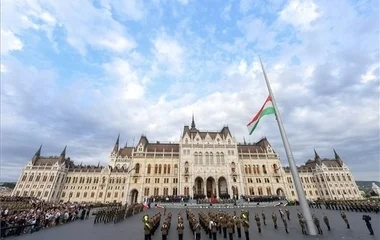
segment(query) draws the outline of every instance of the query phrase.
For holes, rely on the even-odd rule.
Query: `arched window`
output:
[[[262,165],[263,174],[267,174],[266,167],[265,165]]]
[[[186,161],[184,166],[185,168],[185,173],[189,173],[189,163],[187,162]]]
[[[272,195],[271,188],[272,187],[267,187],[266,190],[267,191],[267,195]]]
[[[244,170],[245,170],[245,174],[248,174],[248,169],[247,165],[245,165]]]
[[[25,181],[27,177],[27,174],[24,174],[22,178],[22,181]]]
[[[224,164],[225,163],[224,158],[224,154],[222,151],[220,154],[221,164]]]
[[[178,164],[175,164],[174,167],[174,174],[178,174]]]
[[[210,164],[213,165],[214,165],[213,154],[211,151],[209,154]]]
[[[263,195],[263,192],[262,187],[258,187],[258,195]]]
[[[347,177],[348,181],[352,181],[352,180],[349,174],[347,174]]]
[[[135,168],[135,173],[138,174],[139,174],[140,168],[140,164],[138,163],[136,163]]]
[[[217,152],[216,155],[216,161],[217,165],[220,165],[220,159],[219,152]]]
[[[30,183],[33,179],[34,177],[34,176],[32,173],[29,178]]]
[[[256,165],[256,170],[257,174],[261,174],[260,173],[259,165]]]
[[[162,173],[166,174],[167,172],[167,166],[168,165],[164,164],[164,172]]]
[[[278,169],[276,164],[273,164],[273,170],[275,174],[278,172]]]
[[[196,151],[194,154],[194,163],[197,164],[198,164],[198,154]]]
[[[236,171],[236,166],[235,162],[232,162],[231,165],[231,169],[232,173],[235,173]]]
[[[171,165],[169,163],[168,166],[167,173],[170,174],[171,170]]]
[[[188,143],[188,139],[186,137],[185,142],[187,145]]]
[[[207,151],[205,154],[205,164],[208,165],[209,165],[209,155]]]
[[[151,164],[148,164],[147,170],[147,174],[150,174],[151,172]]]
[[[252,174],[252,170],[251,165],[248,165],[248,173],[251,174]]]
[[[199,163],[201,166],[203,163],[203,159],[202,154],[200,151],[198,155]]]
[[[106,181],[106,177],[103,177],[102,182],[104,185]]]
[[[158,172],[158,166],[159,165],[155,164],[155,168],[154,173],[157,174]]]
[[[162,166],[163,165],[159,164],[159,172],[157,173],[161,174],[162,170]]]
[[[230,145],[231,144],[231,140],[229,138],[228,140],[228,144]]]

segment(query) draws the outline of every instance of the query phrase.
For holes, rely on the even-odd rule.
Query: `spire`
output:
[[[113,153],[117,153],[119,151],[119,147],[120,133],[119,133],[115,144],[113,149]]]
[[[244,143],[245,146],[247,144],[246,141],[245,137],[243,137]]]
[[[100,165],[100,162],[99,160],[97,167],[101,166]]]
[[[315,155],[314,160],[319,164],[321,164],[322,163],[320,157],[314,148],[314,153]]]
[[[333,149],[334,155],[335,160],[339,163],[340,166],[343,166],[343,161],[337,153],[335,149]]]
[[[63,150],[60,156],[64,158],[65,158],[66,153],[67,145],[66,145]]]
[[[192,119],[191,128],[194,129],[196,128],[194,117],[194,112],[192,115]]]
[[[128,141],[126,141],[125,147],[128,147]]]
[[[42,144],[41,144],[39,148],[34,155],[32,159],[32,164],[34,164],[39,158],[41,154]]]

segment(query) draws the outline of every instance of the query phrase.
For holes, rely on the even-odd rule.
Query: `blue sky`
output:
[[[379,19],[378,1],[321,1],[301,0],[287,1],[279,0],[267,1],[239,0],[224,1],[168,0],[124,1],[100,0],[60,1],[38,0],[3,0],[2,4],[1,45],[1,102],[2,116],[1,120],[2,156],[1,180],[16,180],[24,164],[30,159],[42,142],[44,155],[57,155],[68,144],[67,152],[75,162],[89,164],[106,163],[116,137],[120,131],[122,141],[131,143],[145,133],[151,141],[178,141],[184,124],[189,124],[192,112],[195,114],[197,125],[202,130],[218,130],[227,124],[239,142],[244,138],[253,142],[265,135],[279,153],[284,164],[286,160],[275,120],[268,116],[252,136],[248,136],[245,126],[264,101],[267,94],[257,56],[261,55],[271,81],[282,113],[297,162],[302,163],[313,156],[313,149],[316,148],[321,157],[332,157],[334,147],[351,168],[357,180],[379,180]]]

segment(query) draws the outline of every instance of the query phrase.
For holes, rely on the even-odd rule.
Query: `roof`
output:
[[[148,143],[147,148],[146,148],[148,152],[179,152],[179,144],[173,143]]]
[[[190,129],[189,126],[184,126],[183,134],[182,137],[184,137],[186,133],[190,136],[195,136],[194,134],[197,134],[198,133],[202,140],[204,140],[208,134],[213,141],[215,139],[217,135],[222,136],[220,137],[225,138],[228,136],[232,136],[228,126],[224,126],[220,131],[201,131],[196,128],[195,127]],[[191,134],[192,133],[193,133],[193,135]]]

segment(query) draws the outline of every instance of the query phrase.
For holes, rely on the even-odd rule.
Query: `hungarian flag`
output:
[[[270,96],[268,96],[265,102],[259,111],[255,116],[247,125],[249,133],[250,136],[256,128],[261,118],[266,115],[274,114],[275,112],[275,110],[273,106],[272,100]]]

